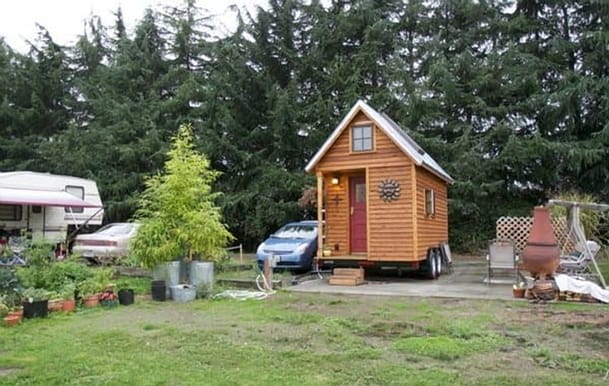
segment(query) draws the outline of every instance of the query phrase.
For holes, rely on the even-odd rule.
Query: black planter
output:
[[[134,293],[133,289],[122,289],[118,291],[118,299],[120,304],[123,305],[130,305],[134,303]]]
[[[152,299],[158,301],[165,301],[166,299],[166,287],[165,280],[154,280],[151,285]]]
[[[42,300],[40,301],[35,301],[31,303],[29,302],[23,302],[23,314],[24,318],[47,317],[48,313],[48,300]]]

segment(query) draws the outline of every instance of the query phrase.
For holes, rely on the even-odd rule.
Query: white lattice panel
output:
[[[517,252],[520,253],[524,248],[530,233],[533,219],[532,217],[500,217],[496,223],[496,238],[500,240],[511,240],[515,245]],[[566,225],[566,217],[551,217],[551,220],[554,234],[557,240],[560,249],[569,252],[573,249],[572,242],[569,241],[565,249],[565,243],[568,237],[568,233]]]

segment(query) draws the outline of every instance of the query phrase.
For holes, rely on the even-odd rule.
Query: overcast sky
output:
[[[34,41],[36,34],[36,23],[44,26],[50,33],[52,38],[58,43],[64,45],[72,44],[76,39],[77,35],[82,34],[84,21],[92,15],[100,16],[104,25],[112,25],[114,21],[113,14],[120,5],[129,33],[133,30],[135,23],[142,18],[144,11],[147,7],[157,8],[156,5],[177,5],[182,4],[184,0],[14,0],[0,0],[0,35],[12,48],[22,52],[27,52],[27,40]],[[212,15],[218,15],[217,28],[221,31],[234,28],[236,23],[234,13],[227,9],[231,4],[235,4],[240,8],[246,8],[253,12],[257,5],[266,6],[267,0],[197,0],[197,5],[201,8],[207,9]]]

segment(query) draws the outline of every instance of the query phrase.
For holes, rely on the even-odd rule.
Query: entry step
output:
[[[329,280],[329,285],[357,286],[364,283],[364,270],[361,268],[335,268],[333,274]]]

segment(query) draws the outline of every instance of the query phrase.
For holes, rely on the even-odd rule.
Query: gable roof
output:
[[[359,100],[334,130],[330,136],[306,166],[305,170],[310,173],[318,163],[332,146],[358,112],[362,111],[367,117],[373,121],[378,128],[394,142],[396,146],[414,161],[416,165],[421,166],[425,168],[440,178],[449,183],[455,182],[451,176],[428,154],[394,121],[390,117],[383,113],[378,112],[363,101]]]

